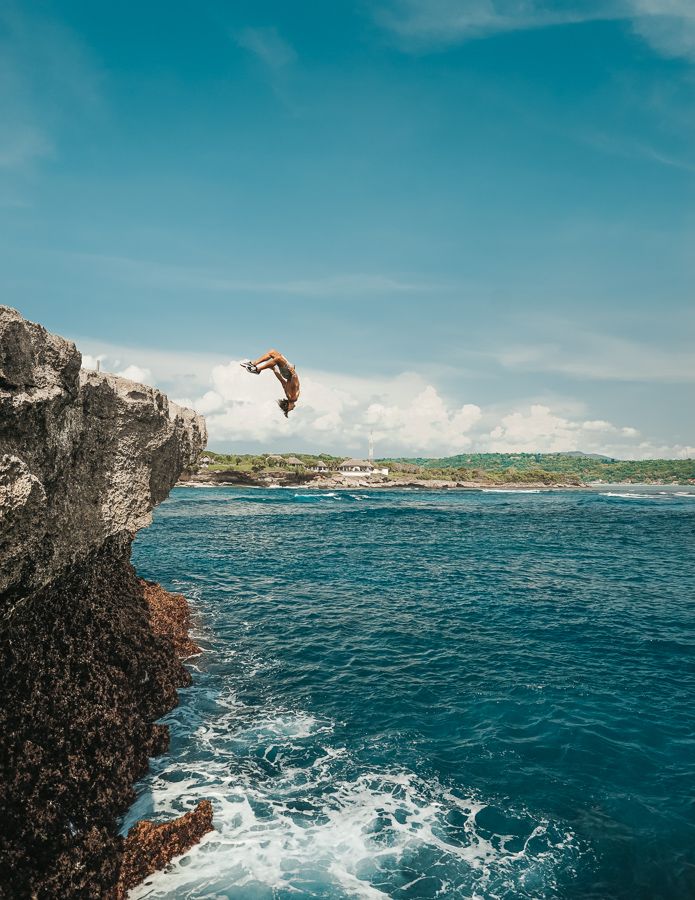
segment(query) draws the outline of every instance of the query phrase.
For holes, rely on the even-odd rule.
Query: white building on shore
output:
[[[372,474],[375,468],[373,464],[365,460],[353,459],[346,459],[338,465],[338,470],[341,474],[351,476],[363,476]]]
[[[369,447],[369,460],[349,458],[345,460],[338,465],[338,470],[342,475],[368,477],[372,475],[378,475],[387,476],[389,472],[388,468],[374,462],[374,448],[372,436],[370,434]]]

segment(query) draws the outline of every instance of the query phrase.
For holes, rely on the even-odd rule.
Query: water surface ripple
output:
[[[695,495],[685,488],[524,494],[497,492],[335,492],[181,488],[156,512],[154,525],[138,535],[133,556],[139,572],[189,596],[195,610],[197,639],[206,652],[194,661],[194,682],[171,715],[171,753],[154,761],[123,828],[142,816],[165,818],[186,810],[204,796],[213,799],[216,829],[200,846],[133,893],[135,898],[435,898],[680,898],[695,895]]]

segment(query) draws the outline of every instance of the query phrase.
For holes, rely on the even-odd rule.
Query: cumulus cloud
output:
[[[447,400],[437,388],[415,373],[405,373],[390,379],[369,379],[351,378],[323,372],[306,373],[302,379],[302,401],[286,421],[275,405],[281,389],[270,376],[249,376],[235,361],[214,367],[210,379],[212,388],[198,397],[178,398],[177,402],[192,406],[206,416],[212,442],[230,447],[242,445],[277,449],[298,448],[348,454],[364,454],[370,432],[380,455],[397,456],[421,455],[444,456],[471,450],[545,452],[580,450],[629,458],[651,452],[647,443],[637,444],[638,430],[630,425],[617,425],[606,420],[573,418],[539,403],[504,413],[489,412],[472,402],[461,404]]]
[[[620,458],[634,458],[655,455],[653,446],[647,442],[635,443],[640,431],[631,426],[620,426],[605,420],[577,420],[558,414],[543,404],[532,404],[527,410],[515,411],[503,416],[498,424],[493,427],[487,436],[481,436],[481,443],[484,449],[494,452],[558,452],[577,451],[599,453]],[[681,451],[681,447],[671,448],[661,455],[676,456]]]
[[[199,397],[209,388],[211,369],[225,359],[220,354],[172,351],[155,348],[137,348],[71,335],[82,354],[82,368],[96,368],[96,360],[100,360],[102,371],[119,374],[129,366],[134,365],[149,372],[152,384],[167,391],[170,396]]]
[[[163,388],[175,402],[191,407],[206,416],[212,449],[244,452],[301,450],[350,455],[365,455],[370,432],[374,437],[378,456],[453,455],[471,450],[498,452],[559,452],[577,450],[622,458],[693,456],[695,449],[687,444],[666,445],[649,441],[631,424],[586,417],[582,404],[565,402],[518,404],[512,409],[486,408],[467,397],[466,402],[447,397],[439,387],[414,371],[392,376],[351,376],[332,371],[302,370],[302,398],[296,410],[285,420],[276,405],[283,391],[271,373],[252,376],[234,360],[223,360],[204,354],[178,354],[101,346],[90,343],[82,366],[94,368],[99,358],[103,369]]]
[[[103,354],[97,356],[86,353],[82,353],[82,359],[81,368],[88,370],[96,370],[104,359],[105,358]]]
[[[491,430],[487,444],[489,450],[494,452],[517,451],[536,451],[555,452],[580,449],[579,442],[581,426],[577,423],[558,415],[553,414],[549,407],[535,403],[528,413],[516,412],[504,416],[499,424]],[[589,428],[590,433],[596,430]]]
[[[372,403],[367,407],[365,421],[372,428],[375,440],[380,443],[411,448],[410,452],[421,454],[428,453],[456,453],[470,446],[472,442],[469,433],[482,416],[481,407],[469,403],[457,408],[450,408],[432,385],[428,385],[415,396],[399,404]]]
[[[92,370],[100,369],[105,372],[110,371],[119,376],[141,384],[149,384],[153,382],[153,374],[150,368],[135,364],[130,364],[121,369],[121,359],[109,359],[108,355],[103,353],[96,355],[86,353],[82,353],[82,360],[81,369]]]
[[[152,373],[150,369],[131,364],[122,370],[117,372],[116,374],[124,378],[143,384],[149,383],[152,379]]]

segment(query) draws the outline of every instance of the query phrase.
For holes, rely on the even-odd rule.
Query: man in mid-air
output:
[[[272,369],[274,373],[282,385],[285,393],[285,399],[277,401],[286,418],[289,412],[295,408],[300,392],[300,383],[295,369],[282,354],[272,349],[256,360],[241,363],[242,367],[253,374],[259,374],[266,369]]]

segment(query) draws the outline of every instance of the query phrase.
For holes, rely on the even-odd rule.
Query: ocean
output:
[[[305,898],[683,898],[695,896],[695,489],[663,487],[635,489],[601,487],[589,492],[337,491],[178,488],[155,513],[153,526],[137,535],[133,559],[139,573],[189,597],[203,655],[192,660],[193,686],[180,692],[181,705],[165,717],[173,735],[169,753],[155,760],[122,827],[144,817],[163,819],[185,812],[206,796],[213,801],[216,829],[195,849],[132,893],[130,897],[301,900]]]

